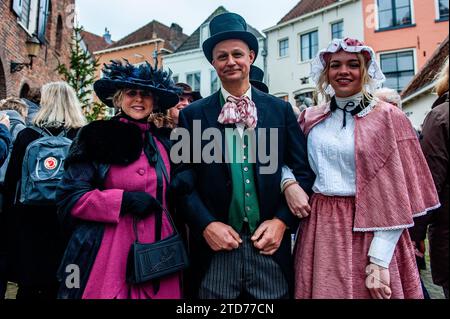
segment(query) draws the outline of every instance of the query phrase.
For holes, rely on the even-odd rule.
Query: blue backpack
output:
[[[72,141],[66,137],[66,130],[56,136],[52,135],[48,130],[35,127],[29,127],[40,133],[41,137],[29,144],[26,149],[24,159],[22,165],[22,175],[20,183],[20,203],[28,205],[51,205],[55,204],[55,194],[57,186],[63,175],[64,171],[64,163],[70,148]]]
[[[3,164],[0,168],[0,186],[3,186],[6,172],[9,162],[11,156],[12,148],[13,145],[19,132],[25,128],[26,128],[26,126],[20,122],[16,121],[11,121],[10,133],[11,135],[11,144],[10,146],[8,155]]]

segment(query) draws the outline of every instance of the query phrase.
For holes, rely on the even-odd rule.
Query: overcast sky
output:
[[[274,1],[262,0],[94,0],[76,0],[78,21],[87,31],[102,35],[106,26],[110,30],[113,40],[116,41],[140,28],[154,19],[169,26],[173,21],[182,27],[185,34],[189,35],[218,7],[222,5],[229,11],[235,12],[243,16],[250,25],[261,31],[274,25],[300,1],[298,0],[278,0]]]

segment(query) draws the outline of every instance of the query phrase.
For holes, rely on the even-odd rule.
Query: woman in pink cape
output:
[[[310,206],[302,204],[301,198],[306,196],[295,182],[289,182],[289,170],[284,168],[283,188],[290,210],[302,220],[298,234],[295,252],[295,297],[300,299],[317,298],[368,299],[413,298],[423,298],[413,247],[407,229],[413,226],[413,219],[440,205],[433,181],[412,125],[402,111],[394,106],[376,99],[372,94],[385,79],[377,63],[373,50],[356,39],[333,39],[328,47],[320,52],[312,64],[312,78],[317,85],[318,91],[330,101],[320,106],[307,108],[299,118],[300,126],[307,137],[309,162],[316,175]]]

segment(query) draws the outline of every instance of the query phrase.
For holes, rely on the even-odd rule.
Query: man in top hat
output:
[[[212,139],[204,140],[194,136],[200,122],[202,135],[211,136],[204,130],[212,129],[221,133],[220,153],[222,161],[209,162],[202,158],[180,166],[175,174],[175,181],[182,180],[193,185],[191,191],[178,198],[179,212],[190,227],[191,278],[193,282],[193,297],[205,299],[224,299],[247,298],[266,299],[289,298],[293,283],[291,253],[291,230],[297,227],[296,217],[290,213],[282,194],[278,191],[281,179],[281,169],[285,164],[292,168],[298,182],[305,191],[309,192],[312,186],[313,174],[308,165],[306,150],[306,141],[298,126],[290,104],[253,88],[249,80],[250,67],[258,55],[258,41],[252,33],[248,32],[245,20],[234,12],[216,16],[210,23],[210,37],[203,44],[203,50],[206,57],[216,70],[223,87],[213,95],[193,103],[180,112],[179,127],[189,130],[190,136],[190,154],[195,158],[200,151],[193,144],[201,144],[201,150],[206,150]],[[271,152],[276,163],[274,171],[266,173],[267,163],[259,158],[252,158],[252,151],[259,148]],[[302,196],[305,211],[308,208],[308,197],[305,192]],[[263,144],[261,135],[271,142]],[[270,140],[269,132],[277,131]]]
[[[179,114],[182,109],[186,108],[189,104],[202,98],[201,94],[197,91],[193,91],[191,87],[188,84],[179,82],[181,83],[176,83],[175,86],[180,88],[183,90],[179,96],[179,103],[173,107],[168,110],[168,116],[171,118],[175,125],[178,125],[179,118]]]
[[[269,90],[267,86],[263,81],[264,77],[264,71],[257,67],[253,65],[251,65],[250,70],[250,74],[249,76],[251,85],[255,87],[257,89],[265,93],[269,93]]]

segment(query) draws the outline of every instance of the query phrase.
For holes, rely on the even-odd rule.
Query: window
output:
[[[448,20],[449,18],[449,0],[438,0],[438,4],[439,20]]]
[[[342,39],[343,37],[343,21],[341,21],[339,22],[333,23],[331,26],[332,39]]]
[[[411,13],[411,9],[410,0],[378,0],[378,11],[379,29],[388,28],[405,25],[410,25],[412,22]]]
[[[219,90],[220,82],[217,74],[215,70],[211,70],[211,80],[210,93],[212,94]]]
[[[174,82],[174,83],[178,83],[179,81],[179,76],[177,75],[173,76],[172,78]]]
[[[205,40],[209,38],[209,24],[204,24],[206,25],[202,25],[200,29],[200,44],[202,44]]]
[[[46,25],[45,34],[47,38],[47,41],[50,42],[50,37],[52,29],[52,18],[51,20],[52,13],[52,5],[51,1],[48,1],[48,8],[46,18]]]
[[[58,16],[56,31],[56,39],[55,48],[57,52],[60,52],[62,45],[62,40],[63,26],[62,17],[60,16]]]
[[[26,83],[24,83],[21,89],[19,94],[20,98],[29,98],[30,86]]]
[[[284,57],[288,56],[289,46],[289,39],[284,39],[279,41],[279,57]]]
[[[303,35],[301,35],[301,60],[304,61],[312,59],[317,53],[318,51],[318,31],[314,31]]]
[[[193,91],[200,91],[201,77],[200,71],[196,73],[193,73],[187,74],[186,79],[188,85],[190,85]]]
[[[397,52],[384,54],[380,54],[381,68],[386,77],[386,81],[383,86],[393,89],[395,89],[400,92],[410,81],[414,75],[414,60],[413,51],[406,51],[402,52]]]
[[[30,34],[34,34],[37,30],[38,14],[38,0],[20,0],[19,3],[20,8],[19,15],[19,22],[27,29]]]

